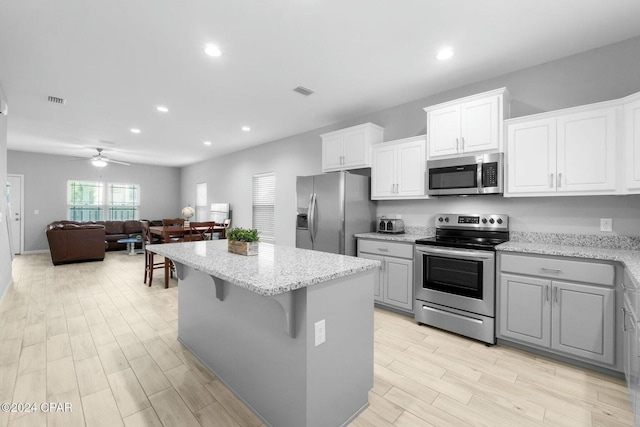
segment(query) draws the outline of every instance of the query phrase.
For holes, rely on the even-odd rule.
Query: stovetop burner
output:
[[[496,246],[509,240],[508,221],[508,215],[472,214],[467,215],[451,214],[438,214],[436,217],[436,237],[421,239],[416,241],[416,245],[444,246],[448,247],[490,250],[494,250]]]

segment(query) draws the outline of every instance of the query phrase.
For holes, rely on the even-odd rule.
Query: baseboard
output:
[[[51,252],[47,249],[42,249],[44,250],[37,250],[27,251],[23,251],[20,255],[40,254],[45,253],[49,253]]]

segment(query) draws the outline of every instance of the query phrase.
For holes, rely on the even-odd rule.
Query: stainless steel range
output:
[[[415,268],[416,290],[415,318],[418,322],[447,330],[491,344],[495,344],[495,294],[496,284],[495,261],[495,246],[509,240],[508,216],[500,214],[437,214],[436,219],[436,237],[417,240],[415,247]]]

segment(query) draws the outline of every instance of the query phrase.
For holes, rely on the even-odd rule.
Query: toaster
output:
[[[377,232],[382,233],[404,233],[404,223],[402,219],[395,219],[389,218],[381,217],[377,219]]]

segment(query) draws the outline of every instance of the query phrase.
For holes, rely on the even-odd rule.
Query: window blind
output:
[[[196,221],[208,221],[209,213],[207,205],[207,182],[201,183],[196,183]]]
[[[275,174],[271,172],[262,174],[254,175],[252,183],[253,194],[252,199],[252,210],[253,228],[257,229],[260,236],[260,240],[271,243],[275,243]]]

